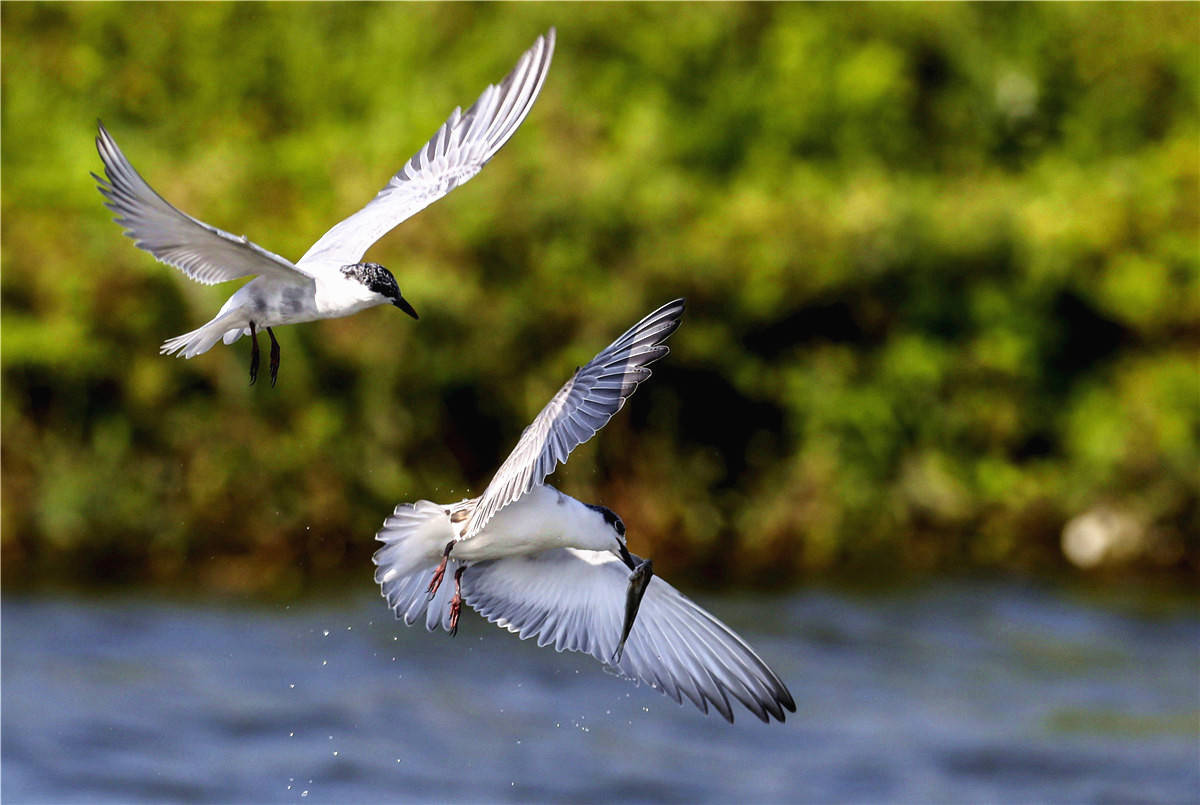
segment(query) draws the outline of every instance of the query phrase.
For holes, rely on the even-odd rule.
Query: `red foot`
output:
[[[427,594],[430,599],[435,595],[443,580],[448,559],[444,556],[439,565],[434,572],[431,581],[427,590]]]
[[[431,581],[427,590],[428,599],[431,600],[439,589],[444,577],[449,555],[455,543],[452,540],[446,547],[441,561],[433,574]]]
[[[467,566],[460,566],[456,571],[454,576],[455,582],[455,591],[450,604],[450,634],[452,637],[456,635],[461,608],[463,601],[461,594],[461,578]]]

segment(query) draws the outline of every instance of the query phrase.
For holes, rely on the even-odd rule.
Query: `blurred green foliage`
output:
[[[690,309],[652,383],[553,479],[568,492],[621,511],[635,547],[664,569],[715,582],[788,581],[823,570],[1063,567],[1058,539],[1070,518],[1100,506],[1118,509],[1145,530],[1150,565],[1195,569],[1200,562],[1200,9],[1197,5],[773,5],[3,4],[2,15],[3,568],[6,581],[78,578],[289,589],[338,570],[368,576],[371,536],[395,502],[478,494],[523,427],[573,369],[656,304],[684,294]],[[158,343],[207,321],[234,286],[195,286],[124,239],[93,186],[95,118],[102,118],[147,181],[182,210],[295,259],[328,227],[365,203],[457,104],[467,105],[551,24],[560,36],[547,86],[521,130],[477,178],[384,239],[367,256],[389,266],[423,317],[418,324],[390,308],[279,331],[284,353],[279,387],[247,387],[247,342],[185,361],[158,356]]]

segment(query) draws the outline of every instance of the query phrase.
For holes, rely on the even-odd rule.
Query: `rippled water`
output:
[[[748,639],[789,684],[799,708],[786,724],[763,725],[743,710],[734,726],[605,674],[590,658],[539,649],[471,616],[456,639],[396,625],[380,600],[367,594],[342,602],[316,600],[280,607],[201,605],[141,598],[7,597],[3,600],[2,796],[5,802],[523,800],[718,802],[976,801],[1183,802],[1200,798],[1200,615],[1193,609],[1152,616],[1116,610],[1026,585],[964,584],[865,597],[812,591],[773,599],[698,598]]]

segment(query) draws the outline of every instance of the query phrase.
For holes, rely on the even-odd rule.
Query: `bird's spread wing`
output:
[[[208,285],[248,276],[270,274],[295,280],[308,275],[284,258],[260,247],[243,236],[239,237],[204,223],[178,210],[161,197],[134,169],[107,130],[100,123],[96,144],[108,180],[92,173],[106,201],[104,205],[118,215],[114,220],[125,228],[125,234],[135,240],[137,246],[149,252],[162,262],[180,269],[192,280]]]
[[[536,637],[539,646],[553,645],[556,649],[585,652],[607,664],[611,659],[621,633],[627,577],[626,567],[610,553],[563,548],[534,555],[479,563],[469,566],[462,580],[465,601],[490,621],[526,639]],[[739,701],[763,721],[785,718],[784,709],[795,712],[795,702],[783,682],[737,634],[656,575],[650,583],[617,669],[623,674],[649,684],[681,703],[684,696],[706,713],[710,704],[732,722],[731,700]]]
[[[473,512],[464,536],[469,538],[480,531],[497,511],[518,499],[544,480],[561,463],[565,463],[571,450],[589,439],[610,420],[641,383],[652,375],[648,365],[668,354],[669,348],[663,343],[679,326],[685,303],[683,299],[677,299],[657,309],[635,325],[574,374],[523,432],[516,446],[489,483]]]
[[[527,115],[540,91],[548,71],[555,43],[555,31],[552,27],[547,34],[540,36],[499,85],[489,85],[465,114],[457,107],[434,135],[365,207],[336,225],[322,236],[300,260],[300,264],[319,263],[355,264],[372,244],[396,226],[473,177],[513,134]]]

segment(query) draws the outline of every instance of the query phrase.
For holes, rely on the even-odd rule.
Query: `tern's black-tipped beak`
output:
[[[392,300],[392,304],[400,309],[415,319],[419,320],[419,316],[413,307],[402,296]]]

